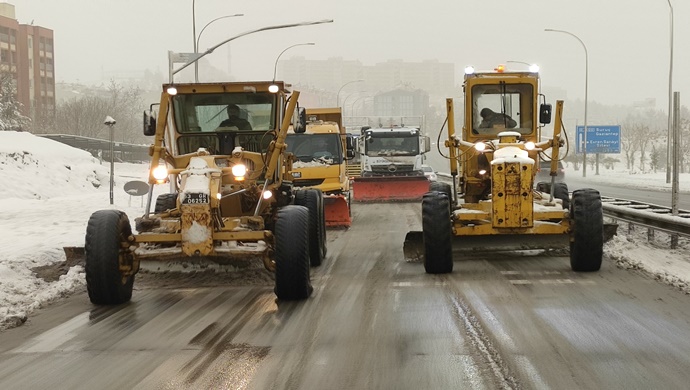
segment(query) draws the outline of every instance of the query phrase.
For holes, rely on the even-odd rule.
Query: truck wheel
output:
[[[117,210],[102,210],[93,213],[88,222],[85,240],[85,272],[88,294],[92,303],[102,305],[120,304],[129,301],[132,295],[134,275],[124,278],[119,269],[119,258],[125,254],[122,245],[131,234],[131,227],[128,217],[124,212]]]
[[[325,239],[325,214],[323,208],[323,195],[321,191],[317,189],[308,189],[306,190],[297,190],[295,196],[295,205],[304,206],[309,210],[309,248],[310,262],[311,266],[317,266],[321,265],[324,258],[326,250]]]
[[[555,182],[552,189],[554,198],[562,200],[563,209],[569,209],[570,205],[570,200],[568,188],[566,182]]]
[[[449,199],[446,194],[437,192],[428,192],[423,196],[422,203],[422,214],[423,236],[424,248],[425,252],[424,265],[426,273],[434,274],[449,273],[453,271],[452,244],[452,236]]]
[[[278,210],[275,228],[275,293],[279,300],[300,300],[308,298],[313,290],[310,282],[309,259],[309,211],[305,206],[288,205]]]
[[[171,209],[175,209],[177,206],[177,201],[178,193],[168,193],[166,194],[162,194],[157,197],[154,209],[154,213],[157,214]]]
[[[603,214],[600,194],[597,190],[586,188],[575,190],[572,195],[572,200],[570,206],[570,216],[573,222],[573,228],[572,237],[570,245],[570,258],[572,271],[587,272],[598,271],[601,267],[603,252]]]
[[[453,201],[452,194],[452,188],[449,183],[439,182],[431,182],[429,186],[429,191],[431,192],[436,191],[447,195],[450,209],[452,214]]]

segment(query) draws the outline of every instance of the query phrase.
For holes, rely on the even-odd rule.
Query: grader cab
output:
[[[501,69],[491,72],[467,72],[464,79],[464,102],[462,131],[456,135],[453,99],[447,99],[448,137],[445,141],[453,183],[433,182],[422,200],[422,232],[409,232],[404,245],[407,258],[423,258],[426,273],[447,273],[453,271],[453,249],[475,251],[570,247],[571,268],[575,271],[596,271],[601,267],[605,228],[599,191],[592,189],[575,190],[571,197],[565,183],[555,181],[561,148],[566,140],[562,135],[562,100],[556,103],[553,137],[547,140],[541,138],[543,126],[551,122],[552,106],[539,101],[539,74],[532,72],[505,72]],[[551,182],[533,183],[540,160],[551,160]]]
[[[136,232],[132,231],[128,216],[119,210],[102,210],[94,213],[88,223],[85,244],[87,290],[91,301],[96,304],[118,304],[131,300],[134,279],[142,261],[209,260],[222,264],[260,260],[275,276],[275,294],[282,300],[306,299],[312,292],[308,268],[321,264],[326,251],[323,205],[323,196],[319,190],[294,190],[291,179],[292,160],[286,151],[285,139],[293,117],[295,127],[303,127],[305,122],[292,114],[299,111],[297,103],[299,92],[293,92],[282,82],[203,83],[164,85],[157,114],[152,109],[144,113],[144,134],[155,137],[150,149],[151,158],[147,207],[144,215],[135,219]],[[168,185],[172,192],[159,195],[151,212],[153,185]]]

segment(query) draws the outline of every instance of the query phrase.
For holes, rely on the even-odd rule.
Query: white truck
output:
[[[429,137],[422,134],[420,127],[398,126],[373,128],[363,127],[358,142],[358,149],[361,156],[361,177],[355,179],[353,184],[354,190],[353,197],[355,201],[405,200],[419,200],[428,189],[428,181],[422,169],[423,155],[430,150],[430,142]]]

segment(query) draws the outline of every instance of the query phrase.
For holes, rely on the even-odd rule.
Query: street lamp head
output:
[[[112,126],[116,124],[116,120],[110,116],[106,116],[105,121],[104,119],[104,124],[110,126]]]
[[[289,46],[282,51],[277,57],[275,61],[274,68],[273,82],[274,80],[275,82],[277,69],[278,62],[281,56],[288,50],[294,47],[299,46],[305,46],[307,45],[312,46],[316,44],[313,42],[308,42],[306,43],[300,43]]]

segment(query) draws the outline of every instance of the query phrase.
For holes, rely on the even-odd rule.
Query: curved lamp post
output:
[[[273,79],[274,82],[276,78],[276,75],[278,62],[283,53],[292,48],[298,46],[303,46],[307,45],[311,46],[316,44],[312,42],[307,42],[309,43],[300,43],[292,45],[284,49],[277,57],[275,61]]]
[[[350,84],[358,82],[362,82],[365,80],[361,79],[356,79],[358,80],[353,80],[346,83],[342,85],[338,91],[337,96],[336,107],[339,107],[339,95],[341,91],[342,91],[344,87]]]
[[[295,27],[314,25],[328,23],[332,23],[334,19],[324,19],[324,20],[278,25],[270,26],[248,31],[232,37],[225,40],[208,49],[192,61],[186,63],[177,69],[170,73],[173,76],[205,56],[212,53],[221,46],[227,43],[244,36],[263,31]]]
[[[198,53],[199,42],[202,34],[207,27],[215,21],[227,18],[235,17],[244,16],[244,14],[234,14],[232,15],[227,15],[216,18],[210,21],[203,27],[199,33],[195,38],[194,53]],[[198,82],[198,62],[196,62],[195,65],[195,82],[199,83]]]
[[[585,45],[581,39],[574,34],[567,31],[561,30],[549,29],[545,29],[545,31],[550,32],[558,32],[570,35],[579,41],[583,48],[585,53],[585,84],[584,107],[584,134],[583,141],[584,139],[583,156],[583,177],[586,177],[587,157],[587,129],[588,131],[587,122],[587,111],[588,89],[588,56],[587,49]]]
[[[358,102],[363,99],[363,103],[360,106],[364,105],[365,101],[369,99],[373,99],[373,96],[369,95],[365,95],[356,99],[352,104],[351,108],[351,112],[355,117],[357,106],[356,107],[357,103]]]
[[[666,177],[666,183],[671,183],[671,162],[672,152],[671,143],[673,123],[672,108],[672,96],[673,52],[673,23],[674,19],[673,12],[673,8],[670,0],[667,0],[670,10],[670,51],[669,74],[669,85],[668,92],[669,96],[668,103],[668,122],[667,145]]]

